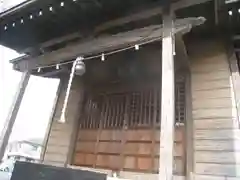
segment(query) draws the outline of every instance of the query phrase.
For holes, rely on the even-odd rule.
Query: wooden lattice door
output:
[[[78,139],[76,144],[74,160],[74,165],[108,169],[115,171],[127,171],[155,173],[158,171],[159,148],[160,138],[160,126],[161,108],[160,104],[161,88],[157,86],[153,87],[147,88],[146,87],[141,90],[130,90],[119,92],[92,94],[88,94],[79,125]],[[176,122],[177,126],[175,131],[176,135],[175,142],[175,158],[174,169],[176,174],[184,175],[184,126],[183,126],[185,118],[185,86],[183,82],[177,83],[176,90]]]

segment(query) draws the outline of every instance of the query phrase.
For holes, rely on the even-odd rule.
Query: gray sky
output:
[[[38,138],[44,137],[45,131],[48,123],[54,100],[59,81],[55,79],[49,79],[31,76],[30,80],[23,99],[21,107],[19,111],[15,125],[12,133],[11,140],[18,140],[32,138]],[[21,75],[21,73],[13,70],[11,65],[8,61],[13,58],[18,56],[17,53],[9,49],[0,46],[0,102],[2,102],[0,108],[0,129],[2,129],[5,120],[7,115],[17,88]]]

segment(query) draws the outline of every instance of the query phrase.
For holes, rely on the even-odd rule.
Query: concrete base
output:
[[[119,172],[118,177],[113,177],[113,172],[110,170],[98,169],[82,167],[74,166],[67,166],[74,169],[78,169],[90,171],[102,173],[104,173],[108,175],[108,180],[159,180],[159,175],[157,174],[148,174],[144,173],[130,172],[123,171]],[[187,178],[184,176],[179,176],[175,175],[173,179],[174,180],[184,180]]]

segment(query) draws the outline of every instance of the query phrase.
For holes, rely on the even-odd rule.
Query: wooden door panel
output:
[[[123,150],[125,155],[149,155],[149,157],[152,153],[152,148],[151,143],[128,143],[128,142],[124,145],[124,149]]]
[[[151,131],[152,133],[151,129],[141,130],[143,129],[136,129],[134,130],[126,130],[126,141],[137,141],[135,142],[147,141],[151,142],[152,140]]]
[[[96,141],[98,136],[98,131],[94,130],[91,130],[87,129],[89,130],[80,129],[82,130],[78,132],[78,138],[79,140],[88,141]]]
[[[136,167],[136,157],[130,156],[124,156],[123,170],[124,169],[134,170]]]
[[[134,91],[129,91],[114,93],[109,92],[100,94],[86,96],[87,98],[80,122],[77,142],[75,148],[74,165],[108,169],[116,171],[127,171],[153,173],[157,173],[158,171],[160,140],[160,119],[161,115],[160,111],[161,107],[161,99],[160,101],[161,89],[151,88],[144,88],[144,90]],[[185,113],[184,104],[184,91],[179,88],[176,92],[176,99],[181,102],[176,103],[176,123],[181,126],[175,126],[174,159],[174,164],[173,166],[175,174],[184,175],[185,171],[185,151],[184,147],[185,131],[183,121]],[[180,85],[182,89],[184,86]]]
[[[142,171],[151,172],[152,170],[152,159],[149,157],[138,157],[137,160],[137,167],[136,165],[135,170]]]
[[[96,150],[98,153],[115,154],[120,154],[121,152],[121,143],[119,142],[99,142],[98,146]]]
[[[121,141],[122,137],[122,133],[121,130],[103,130],[100,132],[99,139],[101,141]]]
[[[105,168],[109,169],[116,170],[120,168],[120,164],[115,162],[120,162],[120,156],[112,155],[97,155],[96,167]]]
[[[88,142],[84,141],[80,141],[77,143],[76,150],[78,152],[93,153],[94,153],[96,144],[96,142],[92,141]]]

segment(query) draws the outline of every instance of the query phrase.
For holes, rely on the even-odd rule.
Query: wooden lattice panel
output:
[[[127,171],[145,172],[154,173],[158,171],[160,139],[160,119],[161,115],[160,110],[161,109],[160,104],[160,89],[156,88],[151,88],[140,91],[129,91],[121,93],[113,93],[94,95],[88,95],[80,122],[77,145],[75,150],[74,165],[108,169],[116,171],[122,170]],[[174,168],[175,174],[183,175],[185,171],[184,164],[185,159],[184,140],[184,126],[176,126],[175,131],[174,162]],[[185,120],[185,88],[184,83],[177,83],[176,94],[176,123],[183,125]]]

